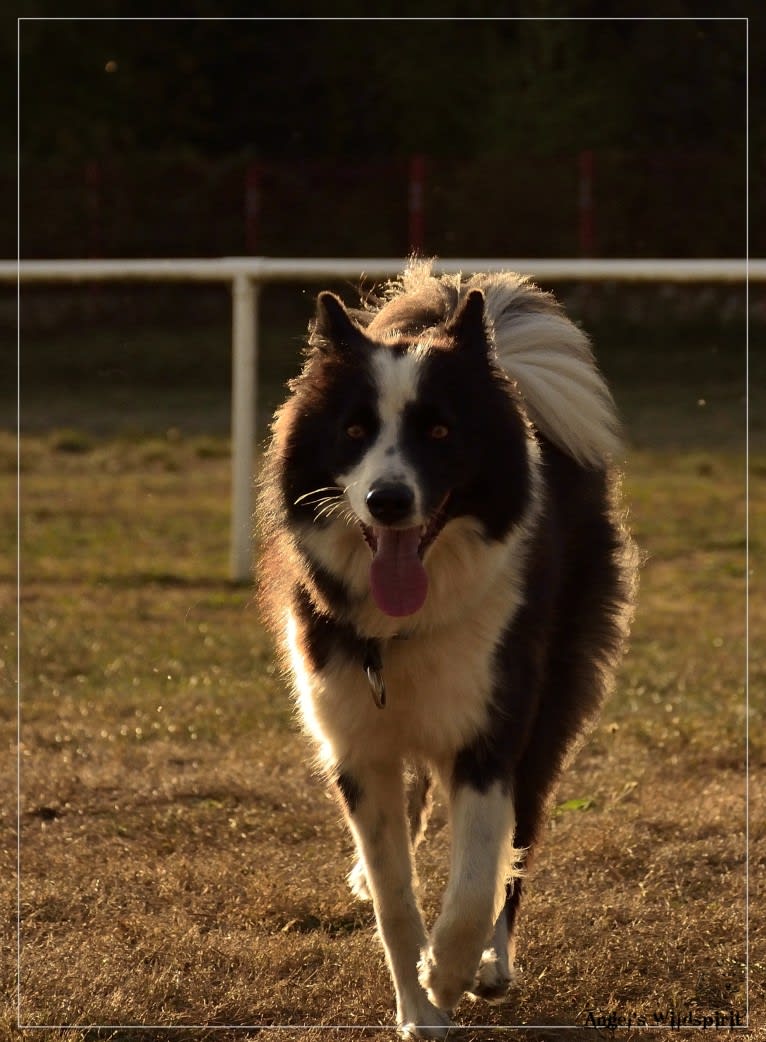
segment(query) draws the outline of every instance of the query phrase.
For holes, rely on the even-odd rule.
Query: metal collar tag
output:
[[[382,661],[379,647],[375,641],[369,641],[363,664],[370,687],[374,703],[380,710],[386,706],[386,692],[382,669]]]

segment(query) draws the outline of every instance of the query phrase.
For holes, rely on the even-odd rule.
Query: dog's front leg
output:
[[[418,964],[426,944],[426,934],[414,891],[412,855],[406,811],[402,770],[400,764],[393,765],[358,765],[352,769],[344,768],[338,775],[338,785],[343,796],[348,820],[356,841],[373,901],[379,930],[384,946],[396,993],[398,1026],[407,1037],[443,1038],[450,1023],[446,1013],[432,1005],[418,979]]]
[[[450,875],[441,912],[433,928],[430,946],[423,961],[421,977],[430,997],[440,1008],[452,1009],[465,991],[472,988],[483,951],[505,899],[505,879],[512,870],[514,861],[513,838],[515,819],[512,796],[497,782],[481,792],[469,785],[461,785],[452,791],[450,805],[452,843]]]

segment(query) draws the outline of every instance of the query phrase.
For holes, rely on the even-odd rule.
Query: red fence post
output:
[[[260,165],[256,162],[252,162],[247,167],[245,179],[245,237],[246,253],[253,254],[257,253],[258,237],[258,224],[260,208]]]
[[[579,239],[580,253],[584,256],[593,256],[595,252],[595,229],[593,184],[594,172],[594,154],[592,150],[588,149],[580,151],[578,159],[579,179],[579,194],[578,198],[579,218]]]
[[[425,172],[425,157],[419,153],[410,157],[409,166],[408,205],[408,221],[409,249],[410,253],[424,254],[424,194]]]
[[[102,207],[102,173],[99,161],[91,160],[86,163],[85,168],[86,203],[88,218],[88,253],[91,258],[99,258],[103,256]]]

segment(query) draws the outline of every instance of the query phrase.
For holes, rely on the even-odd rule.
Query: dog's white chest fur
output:
[[[306,669],[299,643],[295,639],[295,620],[288,620],[290,650],[298,688],[299,703],[306,726],[328,754],[325,758],[336,764],[379,757],[386,759],[415,756],[438,760],[468,742],[485,726],[492,681],[486,634],[445,631],[437,639],[417,637],[387,642],[382,656],[386,698],[385,709],[377,708],[362,664],[335,656],[323,671],[314,673]]]
[[[521,577],[526,555],[526,526],[521,524],[505,544],[481,547],[463,531],[449,533],[437,551],[457,553],[449,534],[464,544],[464,585],[442,590],[438,577],[457,574],[455,568],[435,570],[436,579],[420,623],[408,635],[381,640],[382,672],[387,694],[386,708],[377,708],[362,664],[339,652],[319,671],[314,671],[304,656],[299,620],[289,611],[285,631],[300,709],[308,730],[321,745],[326,766],[379,755],[384,759],[414,756],[437,762],[468,743],[487,726],[487,715],[493,687],[495,651],[503,633],[523,601]],[[472,560],[469,546],[479,559]],[[368,614],[373,610],[367,604],[363,610]]]

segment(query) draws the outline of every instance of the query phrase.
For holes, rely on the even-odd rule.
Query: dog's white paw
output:
[[[511,985],[515,982],[517,975],[515,969],[507,967],[507,960],[499,959],[494,948],[489,947],[484,951],[473,985],[470,990],[475,995],[490,1001],[499,1001],[503,999]]]
[[[404,1004],[400,1010],[398,1032],[401,1038],[408,1040],[419,1039],[445,1039],[453,1025],[448,1013],[434,1006],[423,993],[420,997]]]
[[[367,883],[364,866],[362,861],[358,859],[347,878],[350,889],[356,898],[362,901],[371,901],[371,895]]]
[[[471,988],[474,978],[472,972],[467,972],[464,960],[451,960],[449,950],[442,954],[434,943],[424,954],[419,965],[419,978],[430,999],[438,1008],[451,1010],[455,1008],[463,994]]]

